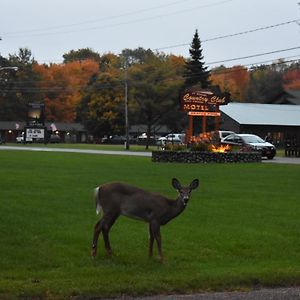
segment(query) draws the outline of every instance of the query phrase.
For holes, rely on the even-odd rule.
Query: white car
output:
[[[24,141],[24,137],[25,136],[21,135],[17,137],[16,138],[16,142],[19,143],[23,143]],[[26,142],[32,143],[33,142],[32,138],[27,137],[26,140]]]
[[[185,134],[181,133],[171,133],[165,136],[166,137],[161,137],[157,140],[157,144],[161,145],[165,145],[167,143],[180,144],[185,142]]]

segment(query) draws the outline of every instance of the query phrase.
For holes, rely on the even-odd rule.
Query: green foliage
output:
[[[41,94],[37,92],[37,88],[41,79],[39,75],[34,70],[35,61],[30,50],[26,48],[20,48],[18,54],[10,55],[8,60],[4,60],[5,64],[0,66],[18,67],[18,71],[0,71],[0,120],[11,121],[26,120],[27,114],[27,107],[28,103],[39,102],[41,99]]]
[[[94,60],[98,62],[100,61],[100,54],[96,52],[89,48],[82,48],[84,49],[72,50],[68,52],[63,55],[64,61],[62,62],[67,63],[75,61],[80,61],[90,59]]]
[[[124,92],[120,80],[108,72],[106,73],[101,73],[96,80],[89,87],[86,91],[85,95],[78,108],[78,120],[82,122],[91,133],[97,136],[109,135],[113,133],[119,133],[124,125]]]
[[[131,114],[137,116],[134,122],[145,124],[147,125],[147,136],[151,136],[153,126],[159,124],[166,124],[169,115],[177,111],[178,105],[178,96],[180,87],[182,83],[181,77],[177,73],[180,68],[174,64],[170,57],[151,56],[144,64],[138,64],[132,65],[128,71],[130,83],[130,89],[129,93],[130,101],[134,101],[136,104],[136,111]]]
[[[200,85],[200,87],[204,89],[208,87],[210,83],[209,79],[210,73],[207,69],[203,60],[204,56],[202,55],[202,51],[200,39],[196,29],[192,42],[191,46],[189,50],[191,58],[190,60],[187,60],[185,65],[186,69],[184,76],[185,78],[184,88],[188,88],[192,87],[196,85]]]
[[[216,290],[226,290],[252,288],[253,284],[267,286],[288,286],[300,284],[299,265],[300,258],[299,221],[300,208],[299,201],[299,166],[270,164],[220,164],[210,165],[188,164],[153,164],[149,158],[93,155],[69,153],[52,153],[13,151],[1,151],[0,196],[1,227],[0,232],[0,299],[43,297],[47,299],[109,297],[124,295],[137,295]],[[176,177],[185,185],[195,178],[200,178],[200,187],[193,194],[186,210],[166,226],[162,227],[163,245],[166,261],[162,266],[157,258],[149,259],[147,255],[147,224],[121,217],[110,232],[114,256],[110,259],[105,256],[102,236],[99,241],[99,254],[94,260],[90,256],[93,227],[99,218],[95,215],[93,188],[102,183],[119,180],[175,198],[177,193],[171,186],[172,177]]]
[[[283,71],[278,71],[275,67],[269,66],[262,66],[255,68],[250,71],[250,77],[247,92],[245,97],[247,102],[268,103],[282,92],[283,92]]]

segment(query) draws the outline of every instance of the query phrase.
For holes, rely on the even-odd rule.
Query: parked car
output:
[[[213,143],[219,144],[222,140],[223,139],[227,136],[235,133],[232,131],[223,131],[219,130],[221,131],[213,131],[211,134]]]
[[[158,138],[157,143],[159,145],[165,145],[167,143],[179,144],[184,143],[185,139],[185,134],[183,133],[170,133],[163,137]]]
[[[117,135],[113,135],[111,136],[105,137],[101,139],[101,143],[108,144],[124,144],[126,140],[126,137],[124,136]]]
[[[273,159],[276,154],[276,147],[272,144],[268,142],[265,142],[263,139],[256,135],[250,134],[232,134],[227,136],[223,139],[221,141],[222,144],[227,145],[247,146],[251,149],[255,151],[260,151],[262,155],[262,157],[266,157],[269,159]]]
[[[60,143],[61,141],[61,139],[59,135],[55,134],[51,134],[49,139],[49,143]]]
[[[16,142],[19,143],[23,143],[24,141],[24,136],[23,134],[21,135],[16,137]],[[33,141],[34,140],[30,137],[27,137],[26,140],[27,143],[32,143]]]

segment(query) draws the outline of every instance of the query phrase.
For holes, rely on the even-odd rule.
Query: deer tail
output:
[[[99,214],[101,210],[100,200],[99,196],[99,192],[101,187],[97,187],[96,189],[95,187],[95,199],[96,209],[96,213]]]

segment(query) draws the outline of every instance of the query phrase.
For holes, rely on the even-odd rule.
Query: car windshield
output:
[[[265,141],[258,136],[253,135],[249,136],[251,135],[247,136],[244,136],[242,137],[246,143],[264,143]]]

